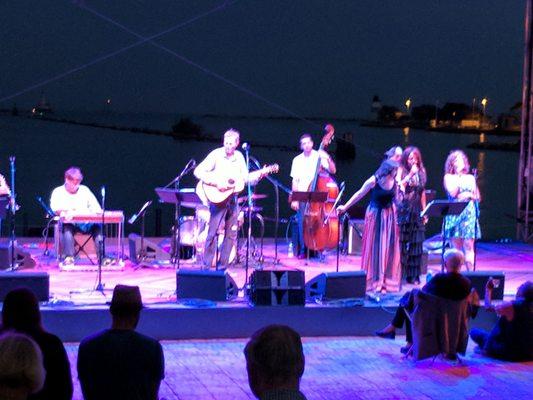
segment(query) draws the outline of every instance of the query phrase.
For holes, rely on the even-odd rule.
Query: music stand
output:
[[[173,204],[176,206],[176,212],[172,242],[172,257],[174,265],[178,270],[180,267],[180,222],[180,215],[182,206],[195,208],[203,203],[194,188],[185,188],[177,190],[168,188],[159,187],[154,189],[159,198],[160,202],[164,203]]]
[[[293,191],[292,193],[291,200],[294,201],[309,203],[312,202],[319,202],[323,203],[326,201],[328,193],[319,191]]]
[[[443,219],[442,226],[442,234],[441,232],[442,240],[441,263],[441,272],[445,271],[444,270],[444,253],[446,237],[445,235],[446,229],[446,216],[451,215],[458,215],[462,213],[465,208],[468,204],[468,202],[461,202],[445,200],[432,200],[420,214],[421,219],[425,216],[430,217],[440,217]]]

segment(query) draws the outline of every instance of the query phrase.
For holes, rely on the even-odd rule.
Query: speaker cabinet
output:
[[[238,292],[238,288],[234,280],[224,271],[220,271],[180,269],[176,272],[177,295],[177,299],[192,298],[196,298],[217,301],[226,301],[237,296]]]
[[[503,298],[504,292],[505,276],[503,272],[499,271],[468,271],[461,274],[470,279],[473,289],[474,287],[482,300],[485,294],[485,288],[487,281],[491,276],[496,284],[492,294],[492,298],[495,299],[502,300]]]
[[[45,272],[0,272],[0,302],[3,302],[7,293],[16,288],[25,287],[33,291],[39,301],[49,301],[49,275]]]
[[[34,259],[31,257],[30,253],[25,251],[20,246],[15,246],[15,264],[18,269],[25,269],[34,268],[36,263]],[[5,242],[6,243],[0,243],[0,269],[8,269],[11,267],[12,257],[12,248],[9,243]]]
[[[282,305],[305,305],[305,275],[304,271],[296,270],[257,270],[252,273],[250,280],[251,284],[251,290],[250,297],[253,305],[279,306]]]
[[[306,285],[306,296],[308,300],[320,299],[329,300],[353,298],[364,298],[366,293],[366,271],[351,271],[343,272],[323,273],[310,280]]]
[[[149,239],[145,238],[143,240],[143,246],[145,251],[146,257],[145,261],[165,261],[170,260],[170,256],[169,252],[164,249],[161,243],[157,243]],[[139,255],[141,251],[141,237],[135,233],[131,233],[128,237],[129,245],[129,256],[130,260],[137,264],[140,260],[139,259]]]

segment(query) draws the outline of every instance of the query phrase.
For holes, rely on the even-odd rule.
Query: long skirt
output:
[[[395,205],[383,209],[376,207],[371,204],[367,208],[365,218],[365,222],[362,243],[362,252],[361,267],[367,274],[367,282],[366,289],[378,291],[384,289],[388,292],[396,292],[400,290],[401,286],[401,271],[399,237],[400,233],[396,217]]]

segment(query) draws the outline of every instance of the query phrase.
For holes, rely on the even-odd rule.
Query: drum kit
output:
[[[197,262],[202,260],[209,224],[210,215],[209,208],[205,203],[183,202],[182,207],[195,210],[193,215],[184,216],[180,217],[179,241],[182,248],[180,252],[180,257],[191,262]],[[251,210],[253,219],[257,219],[261,225],[260,234],[261,245],[259,250],[255,249],[255,241],[253,241],[252,255],[257,257],[261,262],[262,258],[262,243],[264,231],[264,224],[263,219],[260,213],[264,208],[253,204]],[[238,201],[240,209],[238,219],[238,230],[242,233],[246,217],[248,214],[247,196],[239,196]],[[246,242],[238,238],[232,250],[230,257],[230,263],[238,263],[240,260],[241,252],[236,250],[241,248],[240,244],[246,244]],[[219,228],[218,237],[218,243],[220,247],[224,238],[224,226]],[[267,194],[252,194],[252,202],[267,198]]]

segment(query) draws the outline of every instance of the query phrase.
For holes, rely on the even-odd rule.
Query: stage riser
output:
[[[391,313],[386,312],[378,306],[341,308],[315,306],[305,307],[294,306],[292,307],[220,307],[205,309],[163,308],[145,309],[142,314],[138,331],[161,340],[239,338],[248,337],[256,330],[268,324],[285,324],[293,327],[303,336],[311,337],[318,336],[372,336],[376,330],[383,328],[391,321],[393,308],[387,308]],[[100,309],[47,309],[43,310],[43,318],[45,327],[66,342],[78,342],[83,338],[95,332],[109,327],[111,319],[107,308]],[[496,320],[494,314],[481,311],[477,318],[471,322],[471,326],[487,329],[491,329]]]

